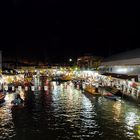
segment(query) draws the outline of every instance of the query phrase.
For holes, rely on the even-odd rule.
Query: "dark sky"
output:
[[[88,53],[105,57],[115,53],[139,47],[139,40],[136,32],[137,30],[137,26],[136,24],[138,19],[137,14],[137,7],[132,3],[114,3],[106,2],[92,3],[76,1],[48,0],[41,0],[39,1],[35,0],[31,1],[23,0],[13,0],[9,6],[9,10],[3,15],[2,20],[3,20],[2,39],[0,48],[3,52],[3,55],[7,57],[11,56],[15,58],[18,56],[23,57],[29,59],[36,59],[43,60],[48,57],[52,57],[59,60],[59,57],[70,57],[82,55]]]

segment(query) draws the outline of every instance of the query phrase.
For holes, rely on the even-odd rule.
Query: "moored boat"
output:
[[[0,102],[3,102],[5,97],[6,96],[2,93],[0,93]]]
[[[24,106],[24,101],[21,97],[20,94],[17,94],[15,99],[11,101],[11,107],[12,111],[14,109],[22,109]]]
[[[68,81],[72,80],[72,76],[68,75],[64,76],[60,78],[62,81]]]
[[[104,87],[106,91],[107,91],[116,96],[122,97],[123,95],[123,93],[118,89],[114,87],[113,87],[108,86]]]
[[[24,104],[19,104],[21,105],[12,105],[11,108],[12,111],[16,111],[21,110],[25,108]]]
[[[118,101],[120,98],[116,96],[112,95],[106,95],[103,97],[116,101]]]
[[[91,85],[86,85],[84,89],[85,91],[92,94],[93,95],[97,96],[101,96],[101,94],[97,92],[97,89]]]

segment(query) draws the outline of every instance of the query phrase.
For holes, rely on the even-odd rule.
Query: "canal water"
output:
[[[14,99],[14,93],[7,93],[4,103],[0,105],[0,140],[50,140],[54,139],[59,140],[85,140],[89,139],[96,140],[138,140],[140,136],[139,132],[140,128],[140,107],[130,102],[122,100],[123,101],[115,101],[107,99],[103,97],[95,97],[80,90],[74,88],[73,84],[69,82],[67,83],[60,83],[52,82],[49,87],[47,91],[24,91],[20,93],[25,101],[25,107],[18,110],[12,111],[11,110],[10,102]]]

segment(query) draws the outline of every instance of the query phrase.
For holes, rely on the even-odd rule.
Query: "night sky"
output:
[[[61,1],[52,0],[44,1],[42,0],[38,2],[37,0],[32,1],[22,0],[13,0],[9,6],[9,10],[4,14],[2,18],[3,22],[2,34],[0,50],[2,50],[4,57],[10,57],[10,56],[14,58],[21,57],[34,60],[39,60],[43,61],[47,58],[58,59],[64,57],[75,57],[86,54],[89,54],[106,57],[119,52],[128,50],[139,47],[139,42],[137,34],[136,35],[137,28],[136,24],[138,19],[136,13],[137,7],[132,3],[111,3],[109,2],[89,3],[85,1],[84,3],[77,1]]]

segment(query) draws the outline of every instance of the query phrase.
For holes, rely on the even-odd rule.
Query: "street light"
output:
[[[72,62],[72,59],[70,57],[69,62]]]

